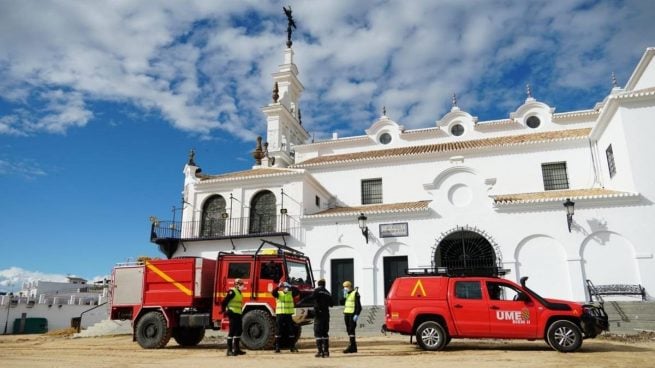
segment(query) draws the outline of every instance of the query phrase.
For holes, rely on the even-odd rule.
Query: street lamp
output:
[[[358,223],[360,230],[361,228],[362,234],[366,240],[367,245],[368,243],[368,235],[369,229],[368,229],[366,221],[367,221],[367,217],[362,213],[358,217]]]
[[[571,226],[574,213],[574,208],[575,202],[571,201],[570,198],[567,198],[563,205],[566,209],[567,223],[569,232],[571,232]]]

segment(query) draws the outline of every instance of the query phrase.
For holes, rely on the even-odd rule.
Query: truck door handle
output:
[[[494,305],[495,306],[491,306],[490,309],[495,310],[499,310],[500,308],[499,307]]]
[[[456,304],[455,306],[454,304],[454,308],[462,308],[464,307],[460,304]]]

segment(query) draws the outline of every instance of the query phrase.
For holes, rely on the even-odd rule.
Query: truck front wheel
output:
[[[580,328],[573,322],[566,320],[559,320],[550,325],[547,331],[547,340],[549,345],[556,350],[560,352],[573,352],[579,349],[582,344],[582,334]]]
[[[159,311],[152,311],[147,313],[142,317],[139,320],[137,324],[135,333],[138,344],[145,349],[154,349],[163,348],[169,341],[171,337],[171,329],[168,328],[165,317]]]
[[[173,329],[172,335],[175,341],[181,346],[195,346],[199,344],[205,336],[205,327],[178,327]]]
[[[420,324],[416,331],[416,336],[417,342],[422,349],[430,351],[438,351],[444,348],[449,340],[447,334],[442,326],[437,322],[431,321],[427,321]]]
[[[262,310],[251,310],[244,315],[242,324],[243,330],[241,337],[241,341],[246,348],[250,350],[255,350],[268,349],[272,348],[274,344],[276,327],[274,318],[268,313]]]

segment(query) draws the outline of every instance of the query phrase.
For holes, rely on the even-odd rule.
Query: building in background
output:
[[[495,274],[497,267],[510,270],[506,277],[517,281],[523,276],[530,276],[529,287],[546,296],[577,300],[588,299],[587,279],[596,284],[642,285],[649,298],[655,289],[654,228],[655,210],[655,170],[650,162],[655,156],[655,61],[655,48],[647,49],[624,88],[614,85],[607,97],[587,110],[561,112],[532,96],[528,86],[525,101],[517,101],[518,108],[500,120],[482,121],[459,107],[454,95],[451,111],[420,129],[406,129],[384,112],[362,135],[313,142],[302,124],[301,99],[303,89],[291,46],[284,49],[284,62],[273,76],[272,101],[262,109],[267,122],[266,142],[258,141],[253,156],[256,164],[250,170],[209,175],[201,171],[193,152],[184,168],[182,222],[166,222],[153,218],[152,239],[168,257],[200,256],[214,259],[219,251],[254,250],[264,238],[291,246],[311,256],[315,278],[325,278],[331,291],[338,290],[345,279],[359,286],[363,304],[381,305],[393,280],[408,268],[442,267],[459,272]]]
[[[84,278],[68,276],[68,282],[32,281],[23,283],[21,291],[0,296],[0,312],[1,320],[0,330],[3,334],[22,333],[38,333],[73,327],[85,328],[108,317],[108,309],[106,305],[108,298],[108,279],[88,284]]]

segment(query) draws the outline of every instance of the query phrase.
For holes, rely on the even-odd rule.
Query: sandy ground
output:
[[[199,346],[192,348],[180,348],[173,341],[163,350],[144,350],[131,340],[130,335],[90,338],[74,338],[58,336],[32,335],[0,336],[0,367],[87,367],[91,368],[110,367],[173,367],[177,368],[214,367],[262,368],[279,367],[374,367],[378,368],[401,367],[474,367],[478,368],[495,367],[633,367],[655,367],[655,339],[652,335],[639,339],[602,339],[586,340],[579,352],[566,354],[556,352],[540,341],[478,340],[453,340],[443,352],[425,352],[410,344],[408,337],[399,335],[359,338],[359,354],[344,354],[340,352],[346,345],[345,339],[333,339],[331,358],[315,358],[313,340],[304,338],[300,342],[300,352],[275,354],[270,351],[248,351],[247,355],[236,357],[226,357],[224,338],[205,339]]]

